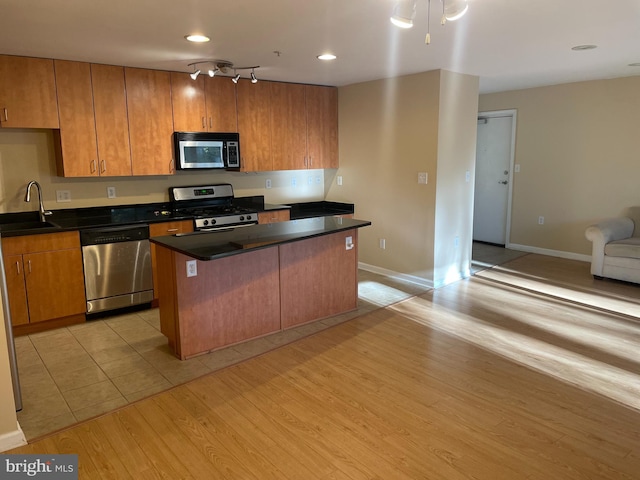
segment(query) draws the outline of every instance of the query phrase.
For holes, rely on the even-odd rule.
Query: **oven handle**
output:
[[[241,228],[253,226],[258,225],[258,223],[246,223],[248,224],[243,224],[232,226],[207,227],[198,229],[197,231],[200,232],[225,231],[227,231],[232,230],[237,228]]]

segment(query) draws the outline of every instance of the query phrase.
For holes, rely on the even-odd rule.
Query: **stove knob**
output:
[[[247,220],[251,220],[252,219],[251,215],[247,215],[246,218]]]
[[[209,223],[209,221],[208,220],[204,220],[203,223],[203,225],[207,226]]]
[[[240,221],[244,221],[245,217],[244,216],[240,216],[239,219]]]
[[[218,222],[214,219],[211,219],[211,224],[213,225],[217,223]]]

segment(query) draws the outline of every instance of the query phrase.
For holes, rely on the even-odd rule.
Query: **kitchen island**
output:
[[[330,217],[322,217],[246,227],[151,238],[157,247],[158,288],[161,328],[176,356],[183,359],[306,323],[357,309],[357,229],[371,224],[367,221]]]

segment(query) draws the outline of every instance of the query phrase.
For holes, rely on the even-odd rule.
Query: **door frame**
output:
[[[482,118],[511,117],[512,123],[510,153],[508,181],[507,208],[505,227],[505,248],[511,247],[510,239],[511,219],[513,192],[515,161],[516,131],[517,119],[517,109],[507,109],[505,110],[501,110],[478,112],[478,121]],[[475,200],[475,191],[474,193],[474,202]]]

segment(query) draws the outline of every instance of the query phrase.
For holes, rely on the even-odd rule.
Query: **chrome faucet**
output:
[[[38,182],[34,180],[29,182],[27,186],[25,198],[25,202],[31,202],[31,188],[34,184],[37,190],[39,201],[39,216],[41,222],[46,222],[46,217],[51,215],[54,213],[51,211],[45,210],[42,199],[42,193],[41,188]]]

